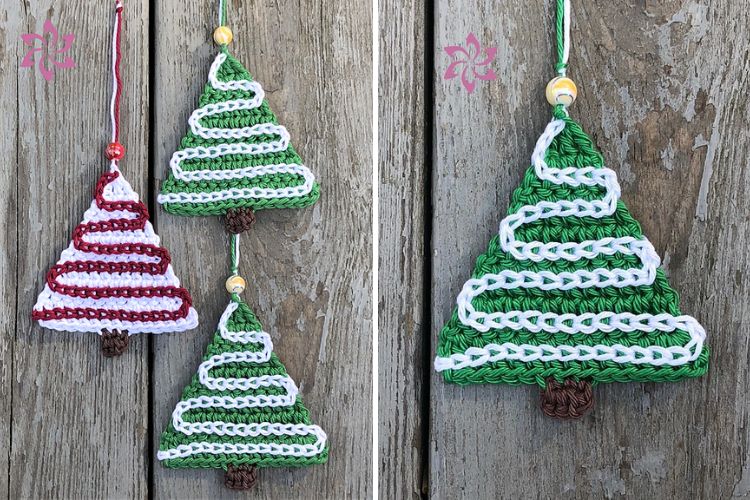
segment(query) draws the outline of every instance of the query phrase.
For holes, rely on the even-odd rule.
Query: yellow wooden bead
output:
[[[227,291],[232,294],[237,293],[237,294],[241,293],[245,290],[246,286],[246,282],[241,276],[234,275],[228,278],[225,284]]]
[[[570,79],[566,77],[556,77],[549,82],[546,87],[546,98],[551,105],[562,105],[567,108],[569,106],[575,101],[577,94],[577,88],[574,82]]]
[[[219,45],[228,45],[233,39],[233,34],[230,28],[226,26],[221,26],[216,28],[213,34],[214,41]]]

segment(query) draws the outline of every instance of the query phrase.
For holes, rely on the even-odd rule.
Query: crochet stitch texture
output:
[[[704,346],[705,332],[695,319],[680,312],[678,295],[669,285],[656,252],[621,200],[615,173],[604,167],[603,159],[581,127],[558,108],[554,118],[540,138],[520,187],[513,193],[508,216],[502,221],[499,232],[490,242],[488,251],[479,257],[472,276],[458,297],[456,309],[440,333],[435,367],[447,381],[460,384],[479,383],[536,384],[545,389],[548,378],[562,384],[565,380],[597,383],[639,381],[672,381],[704,374],[708,366],[708,348]]]
[[[192,298],[186,289],[182,288],[172,268],[169,252],[160,245],[160,240],[149,221],[147,208],[114,164],[109,171],[102,175],[96,187],[95,198],[74,232],[70,246],[63,251],[58,262],[48,272],[46,283],[33,309],[32,317],[46,328],[76,332],[96,332],[101,334],[103,330],[125,330],[130,334],[146,332],[152,333],[175,332],[191,329],[198,325],[197,313],[192,307]]]
[[[235,295],[221,317],[217,331],[192,382],[185,390],[173,413],[172,421],[162,435],[158,457],[167,467],[180,467],[229,468],[243,465],[272,466],[300,466],[324,463],[328,457],[327,436],[321,428],[312,424],[308,411],[302,403],[296,386],[275,354],[269,334],[265,332],[250,308]]]
[[[199,108],[194,111],[189,120],[190,129],[181,142],[180,150],[176,151],[170,160],[170,175],[163,185],[158,200],[169,213],[192,216],[222,215],[232,208],[248,207],[257,210],[272,208],[301,208],[312,204],[319,198],[319,188],[311,171],[306,167],[291,145],[288,131],[280,125],[264,99],[264,91],[243,66],[223,48],[215,59],[209,72],[209,80],[199,101]]]

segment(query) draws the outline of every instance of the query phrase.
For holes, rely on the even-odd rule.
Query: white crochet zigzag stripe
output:
[[[201,119],[232,111],[256,109],[263,104],[264,91],[256,81],[238,80],[223,82],[218,79],[218,72],[228,56],[224,53],[219,53],[212,64],[209,73],[209,82],[213,88],[224,91],[241,90],[253,92],[253,99],[238,99],[206,105],[195,110],[189,118],[189,124],[192,132],[197,136],[208,139],[240,139],[266,135],[279,136],[280,140],[257,144],[241,143],[230,143],[207,147],[193,147],[174,152],[170,162],[170,167],[175,178],[185,182],[193,182],[202,180],[217,181],[244,178],[249,178],[277,174],[294,174],[304,177],[304,183],[300,185],[280,188],[233,188],[210,192],[195,192],[161,193],[157,199],[159,203],[207,203],[230,199],[258,198],[269,199],[299,197],[305,196],[311,192],[314,186],[314,176],[308,168],[300,164],[275,164],[261,165],[225,170],[183,170],[181,165],[183,161],[193,159],[209,159],[238,154],[255,155],[282,152],[289,147],[290,136],[285,127],[271,123],[264,123],[238,129],[210,128],[204,126],[200,123]]]
[[[538,288],[544,290],[569,290],[574,288],[639,286],[653,284],[660,261],[651,243],[645,238],[626,237],[563,243],[522,242],[515,239],[515,231],[525,224],[552,217],[606,217],[614,214],[621,191],[613,170],[605,168],[548,167],[544,159],[552,140],[566,127],[563,120],[555,119],[550,122],[538,140],[532,156],[532,163],[539,178],[559,185],[580,186],[600,186],[607,192],[602,200],[545,201],[521,207],[518,211],[502,220],[499,231],[502,250],[519,260],[544,261],[592,259],[600,255],[624,254],[636,256],[640,260],[641,268],[580,270],[560,273],[504,270],[499,273],[490,273],[467,281],[457,299],[458,317],[463,324],[483,333],[493,329],[527,330],[532,332],[563,333],[574,335],[618,331],[664,332],[687,331],[691,340],[684,346],[663,347],[656,345],[645,347],[616,345],[544,345],[488,344],[483,347],[471,347],[464,352],[436,358],[434,364],[436,371],[455,370],[505,360],[528,362],[535,361],[612,361],[617,363],[680,366],[695,360],[700,356],[706,334],[701,325],[691,316],[657,315],[607,312],[577,315],[548,313],[538,311],[482,312],[475,309],[470,301],[483,293],[497,289]]]
[[[68,318],[38,321],[40,325],[50,329],[73,332],[92,332],[101,333],[103,329],[126,331],[130,334],[179,332],[195,328],[199,322],[195,309],[191,307],[186,317],[170,321],[137,322],[115,319]],[[134,311],[174,311],[180,307],[181,300],[169,297],[115,298],[84,298],[65,295],[52,291],[46,283],[34,307],[38,311],[60,307],[76,309],[93,308]],[[170,286],[179,287],[180,283],[170,263],[163,275],[154,276],[149,274],[119,273],[73,272],[60,277],[59,282],[68,285],[99,287],[155,287]],[[84,234],[83,241],[102,244],[136,243],[160,246],[160,238],[154,231],[151,223],[147,220],[144,230],[125,232],[116,231]],[[132,254],[104,255],[80,251],[72,243],[62,252],[58,264],[75,261],[134,262],[154,262],[158,259]],[[139,201],[138,195],[120,172],[116,179],[105,186],[102,195],[106,201]],[[101,222],[114,219],[135,219],[137,215],[128,211],[109,212],[99,208],[95,199],[84,214],[82,223]]]
[[[184,413],[194,409],[215,408],[237,409],[260,407],[290,407],[295,404],[298,390],[293,380],[289,376],[269,375],[239,379],[235,378],[212,377],[208,374],[211,369],[229,363],[264,363],[270,360],[273,347],[269,334],[261,331],[231,332],[226,329],[227,322],[239,304],[235,302],[230,302],[220,319],[219,326],[220,335],[228,341],[245,344],[262,344],[262,351],[248,351],[230,352],[214,355],[200,365],[198,372],[201,384],[209,389],[218,391],[251,390],[267,387],[278,387],[284,389],[284,393],[279,395],[219,396],[203,396],[179,402],[173,412],[172,421],[175,430],[186,435],[203,434],[223,436],[243,436],[248,437],[269,436],[313,436],[317,438],[314,444],[258,443],[243,444],[194,442],[157,453],[158,460],[182,458],[201,453],[218,454],[262,454],[278,456],[312,457],[324,451],[327,439],[325,432],[319,426],[302,424],[262,423],[238,424],[218,421],[204,422],[186,422],[183,418]]]

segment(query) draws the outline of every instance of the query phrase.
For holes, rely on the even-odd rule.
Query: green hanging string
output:
[[[231,266],[231,275],[238,275],[239,259],[239,234],[232,234],[230,244]]]
[[[556,71],[561,75],[564,75],[567,65],[566,41],[568,33],[566,27],[566,9],[569,15],[569,0],[556,0],[556,38],[557,60],[555,67]]]
[[[219,0],[219,22],[218,26],[225,26],[226,21],[227,17],[227,11],[226,0]]]
[[[555,21],[556,41],[556,49],[557,61],[555,65],[555,69],[559,77],[565,77],[568,65],[569,52],[570,48],[570,13],[571,11],[570,0],[556,0],[556,17]],[[568,110],[562,105],[554,105],[553,115],[557,118],[568,117]]]
[[[239,234],[231,234],[230,246],[231,268],[231,276],[239,276]],[[232,300],[236,302],[241,302],[239,294],[233,292],[231,295]]]

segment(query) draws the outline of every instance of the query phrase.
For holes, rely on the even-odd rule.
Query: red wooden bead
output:
[[[123,145],[117,142],[113,142],[108,145],[106,149],[106,155],[108,159],[113,160],[119,160],[123,158],[125,153],[125,149]]]

